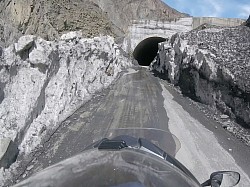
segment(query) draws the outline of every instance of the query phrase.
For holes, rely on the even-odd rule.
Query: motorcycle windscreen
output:
[[[117,151],[108,151],[104,150],[100,151],[97,149],[92,149],[54,165],[36,174],[24,181],[16,185],[15,187],[19,187],[23,186],[28,187],[52,186],[57,187],[64,187],[73,186],[75,187],[82,186],[122,187],[131,186],[142,187],[156,187],[160,186],[169,187],[198,187],[201,185],[177,168],[164,160],[145,153],[139,150],[128,149],[124,149]]]
[[[164,151],[168,154],[174,157],[181,147],[181,144],[177,137],[172,134],[169,132],[162,130],[154,128],[117,128],[115,129],[110,129],[108,130],[103,138],[113,139],[114,138],[120,136],[130,136],[138,139],[141,138],[151,142]]]

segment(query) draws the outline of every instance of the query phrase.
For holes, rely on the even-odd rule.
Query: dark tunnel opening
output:
[[[133,55],[134,58],[138,61],[139,65],[144,66],[149,66],[152,61],[153,61],[157,54],[158,50],[158,43],[166,41],[166,38],[158,37],[151,37],[145,39],[138,44],[134,50]]]

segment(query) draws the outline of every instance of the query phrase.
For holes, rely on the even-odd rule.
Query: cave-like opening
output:
[[[166,41],[166,38],[158,37],[150,37],[145,39],[138,44],[134,50],[133,55],[134,58],[138,61],[139,65],[144,66],[149,66],[152,61],[153,61],[157,54],[158,48],[158,43]]]

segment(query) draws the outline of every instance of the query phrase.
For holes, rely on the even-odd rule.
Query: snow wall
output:
[[[6,48],[0,48],[0,140],[10,138],[18,144],[21,152],[28,153],[34,149],[40,143],[44,136],[53,133],[60,123],[70,115],[92,96],[96,92],[110,85],[122,69],[131,66],[131,61],[126,58],[114,42],[114,39],[108,36],[99,37],[88,39],[82,37],[80,32],[72,32],[62,36],[58,41],[46,41],[41,38],[30,35],[21,37],[18,42]]]
[[[194,99],[211,106],[217,108],[222,112],[236,119],[244,125],[250,128],[250,41],[250,28],[243,26],[221,29],[214,29],[194,30],[190,32],[182,34],[176,34],[171,37],[169,41],[159,44],[159,50],[155,61],[151,64],[151,68],[158,73],[165,79],[181,88],[182,93]]]

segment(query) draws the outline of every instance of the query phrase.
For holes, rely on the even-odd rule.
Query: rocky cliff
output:
[[[119,37],[123,36],[132,20],[141,19],[171,19],[186,16],[169,7],[160,0],[137,0],[133,1],[129,0],[61,0],[43,1],[26,0],[22,1],[14,0],[2,0],[0,3],[0,45],[5,46],[5,47],[16,41],[20,36],[30,34],[39,36],[47,40],[54,40],[64,33],[70,31],[82,30],[83,36],[86,37],[92,37],[101,35],[109,35]]]
[[[168,80],[175,85],[179,85],[183,93],[201,102],[217,108],[226,114],[234,118],[250,127],[250,53],[250,28],[243,26],[228,28],[212,28],[201,30],[196,30],[180,35],[179,34],[173,35],[169,41],[161,44],[156,61],[153,62],[152,67],[155,71],[160,72],[164,78]]]

